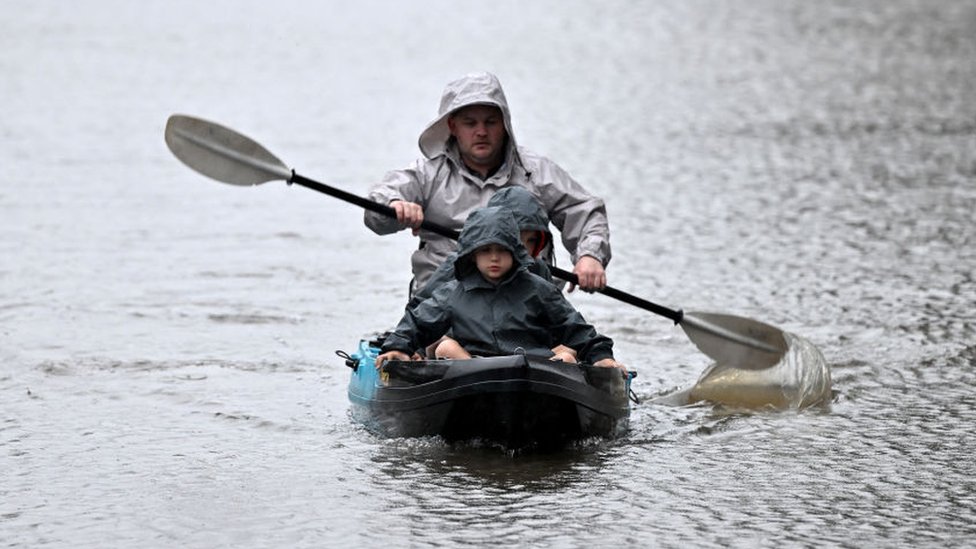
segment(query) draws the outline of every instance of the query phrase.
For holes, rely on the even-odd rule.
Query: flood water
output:
[[[495,2],[478,8],[440,0],[425,2],[160,2],[12,0],[0,19],[0,545],[5,547],[638,546],[679,547],[962,547],[976,537],[976,280],[976,1],[885,1]],[[411,236],[378,237],[363,227],[359,209],[282,182],[241,189],[209,181],[176,161],[162,142],[166,117],[179,112],[219,121],[260,141],[300,173],[361,195],[385,173],[417,158],[416,136],[435,114],[444,83],[474,69],[495,71],[507,90],[520,143],[554,158],[608,203],[614,253],[608,272],[611,285],[670,307],[737,314],[776,325],[815,344],[830,365],[834,389],[829,403],[797,411],[734,412],[708,405],[635,405],[629,435],[616,441],[591,441],[555,454],[513,456],[491,448],[450,446],[436,439],[377,439],[349,419],[346,369],[334,350],[352,351],[361,336],[393,325],[406,295]],[[639,373],[633,388],[645,401],[686,388],[711,364],[670,321],[602,296],[573,293],[571,299],[597,328],[616,339],[617,357]]]

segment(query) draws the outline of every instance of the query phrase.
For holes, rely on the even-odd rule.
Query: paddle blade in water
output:
[[[281,161],[261,145],[247,137],[221,125],[197,118],[183,115],[172,115],[167,122],[165,137],[166,144],[176,157],[192,169],[215,180],[234,185],[251,186],[274,180],[288,180],[293,174]]]
[[[693,343],[704,353],[722,365],[745,369],[756,369],[767,368],[774,365],[781,360],[788,348],[782,331],[772,326],[751,319],[725,314],[695,312],[685,314],[680,324]]]
[[[832,395],[832,387],[830,367],[819,350],[811,342],[789,333],[783,333],[789,349],[778,363],[766,369],[742,369],[726,366],[716,363],[706,370],[686,395],[686,403],[705,400],[734,409],[798,409],[829,402]]]

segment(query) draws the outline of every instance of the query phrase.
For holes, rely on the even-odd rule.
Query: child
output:
[[[408,360],[411,352],[435,341],[450,330],[453,339],[445,340],[444,348],[437,347],[437,357],[464,358],[474,355],[514,354],[519,349],[530,355],[553,356],[552,348],[562,344],[576,351],[581,360],[603,366],[623,367],[613,359],[611,339],[597,333],[550,282],[527,271],[532,261],[520,241],[518,227],[511,213],[499,207],[487,207],[476,211],[468,218],[459,240],[458,255],[454,262],[455,279],[435,289],[432,296],[407,311],[396,328],[386,339],[376,363],[378,369],[387,360]]]
[[[488,202],[488,206],[495,206],[506,209],[512,213],[519,228],[522,243],[533,260],[528,267],[529,271],[551,281],[558,288],[562,289],[562,283],[553,281],[548,261],[553,251],[551,244],[553,240],[549,227],[549,219],[541,205],[529,191],[519,186],[506,186],[495,193]],[[407,305],[407,309],[414,307],[431,296],[436,288],[454,279],[454,263],[458,255],[456,251],[443,263],[437,269],[426,284],[413,295]],[[556,359],[566,362],[576,362],[576,352],[567,347],[560,345],[552,349]],[[449,336],[445,336],[440,340],[433,343],[424,351],[427,356],[436,356],[436,346],[443,344],[442,353],[452,345],[446,341]],[[419,354],[411,357],[420,358]]]
[[[521,240],[533,261],[528,267],[529,271],[549,280],[553,279],[546,260],[552,251],[552,235],[549,229],[549,219],[541,205],[526,189],[516,186],[508,186],[497,191],[487,203],[488,207],[495,206],[509,210],[513,214],[520,231]],[[445,283],[454,280],[454,262],[459,255],[456,251],[446,259],[437,269],[426,284],[416,291],[407,304],[408,309],[415,306],[432,295],[436,289]]]

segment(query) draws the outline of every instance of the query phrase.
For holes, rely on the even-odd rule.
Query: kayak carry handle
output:
[[[345,365],[353,370],[354,372],[358,370],[358,367],[360,362],[360,358],[355,358],[346,352],[342,350],[336,350],[335,354],[341,358],[345,359]]]

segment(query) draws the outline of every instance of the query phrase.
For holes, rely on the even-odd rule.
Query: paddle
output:
[[[315,181],[297,174],[261,145],[240,133],[215,123],[183,115],[174,115],[169,118],[165,131],[165,141],[174,155],[193,170],[224,183],[249,187],[278,179],[306,187],[386,216],[396,217],[393,208]],[[690,339],[699,349],[718,363],[739,368],[754,369],[770,367],[780,361],[787,349],[787,344],[781,330],[769,325],[739,316],[711,313],[686,313],[659,305],[608,286],[598,292],[667,318],[680,325]],[[448,238],[458,239],[458,231],[424,220],[421,228]],[[551,272],[558,278],[577,284],[576,274],[554,267]]]

